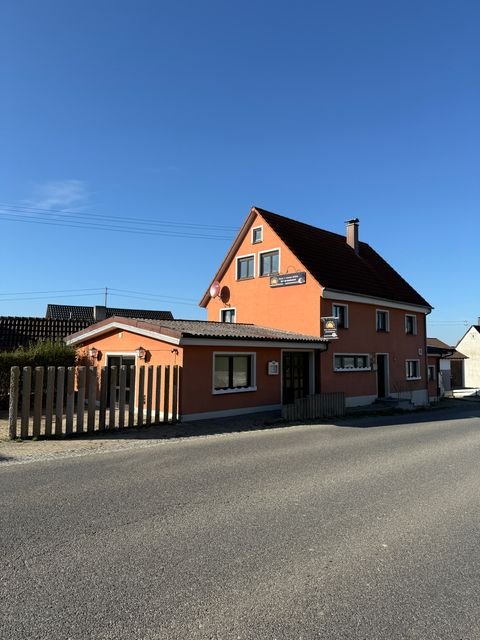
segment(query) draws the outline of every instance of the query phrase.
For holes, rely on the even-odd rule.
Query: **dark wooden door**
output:
[[[387,384],[387,356],[383,354],[377,354],[376,358],[377,360],[377,390],[378,398],[384,398],[388,395]]]
[[[306,352],[284,352],[282,363],[283,389],[283,403],[287,404],[291,403],[298,398],[302,398],[309,394],[310,390],[310,353]]]

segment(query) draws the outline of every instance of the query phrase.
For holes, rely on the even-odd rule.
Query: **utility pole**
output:
[[[105,287],[105,297],[104,306],[107,307],[107,301],[108,291],[108,287]]]

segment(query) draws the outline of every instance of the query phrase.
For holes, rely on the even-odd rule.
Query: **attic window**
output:
[[[256,227],[252,228],[252,244],[256,244],[259,243],[263,241],[263,226],[258,226],[260,227]]]

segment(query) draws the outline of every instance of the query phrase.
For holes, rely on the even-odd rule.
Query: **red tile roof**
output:
[[[430,307],[429,303],[418,293],[377,253],[366,242],[359,242],[359,255],[347,244],[345,236],[334,233],[255,207],[256,210],[322,286],[328,289],[411,304]]]

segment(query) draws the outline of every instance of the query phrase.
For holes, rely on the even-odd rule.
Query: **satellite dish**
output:
[[[215,298],[219,295],[220,291],[220,284],[218,281],[214,281],[211,286],[210,289],[210,296],[211,298]]]

